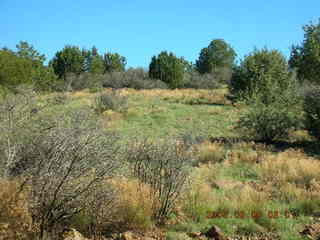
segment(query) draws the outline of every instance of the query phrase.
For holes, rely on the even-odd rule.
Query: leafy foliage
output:
[[[278,50],[269,50],[265,48],[261,50],[256,49],[245,58],[238,67],[235,67],[233,76],[230,83],[230,89],[233,94],[240,98],[253,99],[258,95],[263,103],[268,104],[276,101],[277,96],[281,95],[283,91],[294,85],[294,79],[288,71],[288,65],[284,56]]]
[[[117,53],[105,53],[103,61],[104,59],[105,72],[114,72],[112,71],[119,72],[123,72],[125,69],[126,62],[126,58],[122,56]]]
[[[57,84],[57,79],[54,73],[52,68],[47,67],[43,65],[45,57],[35,50],[33,46],[26,42],[20,42],[17,46],[17,52],[4,48],[0,52],[0,85],[5,88],[12,90],[21,84],[33,85],[36,90],[50,90]]]
[[[196,68],[201,74],[210,73],[216,75],[220,82],[224,82],[230,79],[231,73],[230,75],[235,60],[236,54],[233,48],[227,43],[222,39],[216,39],[211,41],[208,47],[202,49],[199,56],[198,60],[196,62]],[[224,74],[229,73],[230,74]]]
[[[94,74],[103,74],[105,70],[103,56],[99,55],[98,50],[94,45],[91,50],[86,50],[84,49],[82,50],[82,54],[85,58],[84,67],[84,71],[87,72]]]
[[[269,142],[281,138],[286,137],[290,131],[295,129],[301,126],[301,118],[299,117],[299,113],[287,107],[285,107],[281,104],[277,103],[266,105],[262,103],[255,103],[250,106],[249,111],[240,118],[238,126],[243,132],[247,137],[252,137],[256,140],[259,140]]]
[[[292,46],[290,59],[289,62],[291,68],[297,69],[298,77],[301,81],[305,80],[319,84],[320,82],[320,18],[318,24],[309,23],[311,24],[303,26],[304,33],[304,39],[301,45]]]
[[[306,126],[309,131],[312,135],[318,139],[320,139],[320,87],[318,86],[313,86],[305,92],[304,101],[304,107],[306,119]]]
[[[84,67],[85,57],[79,47],[75,46],[67,45],[60,51],[56,53],[54,58],[50,61],[49,65],[53,67],[54,71],[58,76],[60,78],[61,78],[65,79],[68,73],[73,73],[78,75],[83,72],[84,72]]]
[[[162,51],[157,57],[153,55],[151,62],[149,66],[149,76],[154,79],[159,79],[167,84],[171,88],[178,88],[182,86],[183,84],[183,77],[186,67],[186,62],[183,58],[179,58],[175,56],[172,52],[168,53],[167,51]]]

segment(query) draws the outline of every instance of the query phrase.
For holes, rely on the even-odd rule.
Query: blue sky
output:
[[[303,38],[302,26],[312,21],[317,21],[320,16],[320,0],[308,0],[304,3],[300,0],[270,0],[266,1],[258,0],[225,0],[221,1],[209,0],[170,0],[153,1],[143,0],[121,0],[117,1],[101,0],[53,0],[49,1],[41,0],[0,0],[1,15],[0,20],[0,47],[6,46],[13,49],[20,40],[25,40],[34,45],[36,49],[51,59],[56,52],[68,44],[89,48],[94,45],[98,48],[100,53],[109,52],[117,52],[126,57],[129,67],[148,67],[151,57],[158,54],[163,50],[172,51],[178,56],[184,56],[187,60],[195,62],[201,49],[209,44],[212,39],[224,38],[236,51],[240,59],[255,47],[260,48],[265,47],[278,49],[289,57],[290,46],[301,42]]]

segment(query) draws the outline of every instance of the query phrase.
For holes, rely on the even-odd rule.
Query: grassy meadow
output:
[[[228,93],[226,88],[212,90],[144,90],[122,89],[116,90],[119,95],[127,97],[128,102],[124,111],[107,110],[97,114],[104,127],[119,135],[124,144],[131,141],[132,137],[153,139],[155,143],[179,136],[189,139],[197,139],[193,144],[193,150],[196,156],[188,182],[166,224],[160,231],[166,239],[190,239],[188,233],[204,231],[214,225],[218,226],[228,237],[239,236],[249,237],[258,236],[270,237],[260,239],[274,239],[293,240],[304,239],[299,233],[308,224],[314,223],[316,219],[313,215],[320,210],[320,162],[313,139],[304,131],[291,132],[289,139],[284,139],[282,144],[267,144],[250,141],[241,141],[241,136],[236,127],[240,115],[247,110],[245,106],[233,104],[227,97]],[[149,187],[145,185],[141,192],[141,185],[136,180],[125,178],[114,179],[111,183],[121,190],[115,208],[122,209],[116,212],[116,217],[128,223],[128,229],[141,229],[145,231],[154,231],[155,226],[151,219],[152,209],[150,201],[146,201]],[[94,93],[87,90],[77,92],[65,93],[53,93],[39,97],[38,106],[44,106],[44,115],[63,115],[67,111],[92,109],[95,104],[95,97],[102,92]],[[80,216],[71,224],[81,231],[84,226]],[[110,89],[104,89],[102,93],[113,91]],[[237,141],[228,141],[228,139],[237,139]]]

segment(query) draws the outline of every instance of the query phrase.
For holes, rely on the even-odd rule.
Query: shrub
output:
[[[184,79],[185,78],[184,82],[185,82],[183,87],[185,88],[204,89],[215,89],[219,87],[220,86],[219,81],[216,75],[211,73],[203,74],[201,74],[195,71],[190,73],[185,73]]]
[[[304,107],[306,123],[306,127],[312,135],[318,139],[320,139],[320,87],[310,87],[304,94]]]
[[[73,112],[65,112],[60,116],[56,116],[52,119],[45,119],[39,111],[36,115],[30,111],[32,100],[29,96],[16,96],[1,103],[0,107],[1,111],[0,125],[2,134],[0,138],[0,173],[2,177],[7,178],[18,176],[24,177],[28,180],[26,185],[30,187],[30,202],[33,221],[39,225],[41,238],[46,231],[55,227],[85,208],[86,204],[90,204],[90,196],[99,190],[99,183],[114,174],[118,166],[119,161],[115,161],[117,154],[116,139],[113,135],[101,130],[101,126],[97,125],[97,120],[88,110]],[[104,194],[107,199],[112,199],[111,191],[105,191]]]
[[[123,88],[146,89],[156,89],[154,88],[162,89],[166,89],[168,88],[167,84],[166,84],[160,80],[156,80],[148,78],[148,73],[143,70],[145,69],[139,68],[130,68],[125,72],[113,72],[107,73],[103,75],[103,85],[104,87],[115,88]]]
[[[230,91],[239,98],[253,99],[258,94],[263,103],[268,104],[274,102],[277,97],[282,94],[283,91],[286,90],[294,84],[291,83],[295,80],[290,75],[288,71],[288,65],[284,56],[277,50],[271,50],[266,49],[259,50],[255,50],[247,56],[245,58],[238,67],[235,67],[233,76],[230,83]]]
[[[122,112],[127,110],[127,98],[126,96],[122,96],[117,92],[114,90],[111,91],[113,92],[105,92],[101,94],[98,95],[95,99],[95,105],[94,107],[96,111],[97,112],[101,113],[107,110],[110,110]]]
[[[152,194],[152,199],[157,199],[157,202],[153,203],[154,212],[155,212],[154,216],[157,221],[161,222],[167,218],[171,212],[175,204],[177,199],[181,193],[183,188],[186,184],[189,173],[189,168],[193,160],[192,154],[187,152],[184,146],[176,142],[158,143],[153,143],[148,140],[140,142],[136,141],[132,147],[128,151],[127,158],[131,166],[133,176],[139,179],[140,181],[149,185],[153,191]]]
[[[299,128],[302,121],[298,111],[285,106],[280,103],[276,103],[267,105],[258,102],[251,105],[246,113],[241,116],[237,127],[247,136],[252,137],[256,140],[267,141],[272,141],[287,136],[290,130]]]

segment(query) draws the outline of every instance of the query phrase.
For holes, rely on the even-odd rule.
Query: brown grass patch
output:
[[[28,208],[28,191],[20,191],[20,185],[18,181],[12,181],[4,180],[0,179],[0,240],[23,239],[29,239],[30,235],[32,231],[32,221],[31,214]]]
[[[303,152],[296,150],[290,150],[274,155],[266,155],[262,162],[257,168],[262,173],[262,178],[266,181],[271,181],[281,185],[287,182],[296,184],[301,187],[310,188],[312,180],[320,181],[320,164],[319,160],[306,156]]]
[[[157,200],[152,198],[152,189],[147,185],[142,183],[137,180],[133,179],[122,178],[112,179],[111,183],[114,188],[118,190],[118,197],[117,197],[114,209],[114,219],[120,223],[121,225],[125,226],[129,229],[147,229],[152,227],[152,218],[155,212],[155,207]]]
[[[199,159],[199,161],[201,164],[210,163],[222,162],[224,160],[226,151],[223,145],[223,144],[216,142],[213,143],[207,142],[200,144],[197,148]]]

